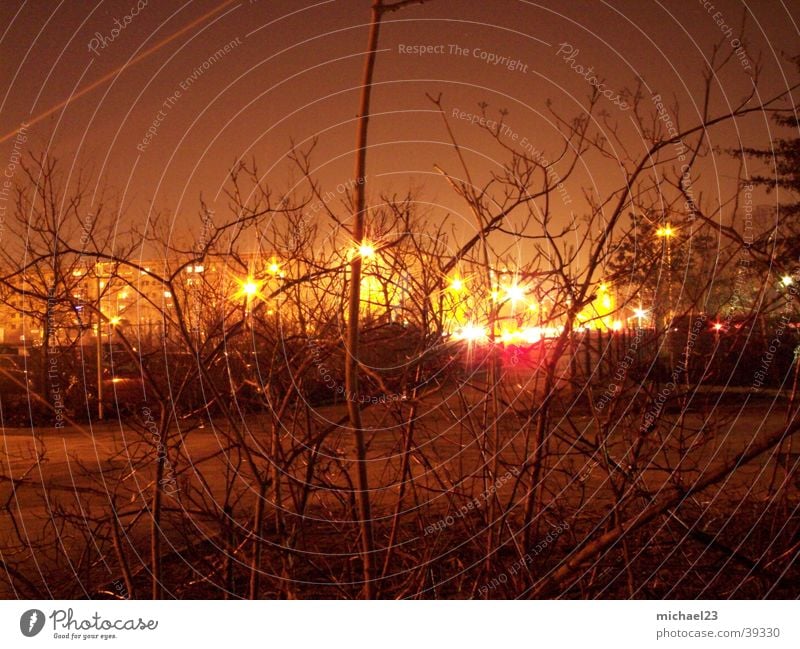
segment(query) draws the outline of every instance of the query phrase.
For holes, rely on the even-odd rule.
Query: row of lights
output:
[[[240,282],[241,286],[241,293],[246,296],[251,297],[255,296],[259,293],[261,282],[250,276]],[[365,260],[372,257],[376,254],[376,249],[372,244],[365,241],[357,248],[358,255]],[[282,272],[280,264],[273,259],[267,268],[268,273],[273,276],[280,277],[284,277],[286,273]]]
[[[524,287],[515,283],[505,287],[504,290],[507,300],[514,304],[525,300],[527,291]],[[449,279],[449,289],[455,293],[463,293],[466,289],[466,280],[457,276]],[[499,301],[502,292],[498,290],[494,290],[491,295],[493,301]],[[531,308],[535,311],[536,305],[531,303]]]
[[[518,342],[530,344],[540,341],[542,338],[555,337],[560,334],[560,329],[556,327],[529,327],[521,330],[503,330],[498,337],[501,342],[507,344]],[[473,343],[486,342],[489,338],[488,328],[472,323],[468,323],[453,333],[453,339]],[[610,329],[616,332],[623,330],[623,322],[619,320],[614,320]],[[716,333],[722,332],[725,328],[724,323],[714,322],[711,328]],[[580,332],[589,328],[585,326],[580,326],[575,329]]]

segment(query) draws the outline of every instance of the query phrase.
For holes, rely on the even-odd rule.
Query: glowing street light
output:
[[[666,322],[671,323],[673,318],[672,305],[672,267],[671,244],[671,240],[675,235],[675,231],[669,223],[668,223],[656,229],[656,236],[665,240],[667,270],[667,302],[668,308],[666,316]],[[669,325],[665,331],[669,332],[670,328]]]
[[[251,297],[257,294],[258,290],[258,284],[251,278],[247,278],[242,285],[242,293],[247,296]]]
[[[517,284],[513,284],[506,289],[506,292],[511,302],[514,303],[523,300],[525,296],[525,289]]]
[[[455,333],[455,338],[458,339],[470,342],[477,342],[488,338],[488,334],[485,328],[475,324],[471,323],[465,325]]]
[[[450,285],[451,289],[456,292],[460,292],[464,287],[464,282],[460,278],[456,277],[451,280]]]
[[[781,277],[781,282],[784,287],[788,287],[792,285],[793,283],[793,279],[790,275],[785,275]]]
[[[268,272],[273,275],[276,275],[280,273],[280,266],[277,262],[273,261],[268,267]]]
[[[367,258],[372,257],[375,253],[375,248],[370,244],[365,242],[360,245],[358,249],[359,255],[363,258]]]
[[[121,317],[117,316],[112,316],[109,320],[110,325],[114,327],[118,326],[121,322]]]
[[[240,285],[240,289],[234,298],[242,299],[243,305],[243,311],[245,320],[252,328],[252,322],[251,313],[253,298],[259,297],[263,298],[260,294],[261,283],[256,280],[250,275],[245,280],[237,280]]]

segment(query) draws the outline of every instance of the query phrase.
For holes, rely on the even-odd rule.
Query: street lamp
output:
[[[656,236],[662,238],[669,239],[675,236],[675,231],[669,223],[665,225],[660,227],[656,231]]]
[[[240,284],[240,290],[237,296],[243,298],[244,317],[252,326],[252,321],[250,320],[251,310],[251,300],[255,297],[259,295],[260,289],[260,283],[251,276],[249,276],[243,280],[238,280]]]
[[[248,278],[243,282],[242,287],[242,293],[249,298],[257,294],[258,290],[258,285],[252,278]]]
[[[513,284],[507,288],[506,292],[513,306],[513,304],[524,299],[525,295],[525,289],[517,284]]]
[[[488,339],[488,333],[486,328],[474,323],[468,323],[456,332],[455,337],[458,340],[462,340],[471,343],[478,342]]]
[[[105,282],[101,280],[102,263],[97,261],[95,266],[97,301],[97,321],[96,344],[96,360],[97,398],[98,420],[104,420],[103,369],[102,328],[103,321],[102,310],[102,299],[103,289]]]
[[[656,236],[664,240],[667,261],[668,307],[666,322],[667,332],[671,328],[672,318],[672,271],[671,248],[671,240],[675,237],[676,231],[668,222],[656,229]]]
[[[358,252],[361,257],[366,258],[372,257],[375,253],[375,248],[370,244],[364,241],[358,248]]]

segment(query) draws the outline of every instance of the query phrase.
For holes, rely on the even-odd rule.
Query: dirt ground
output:
[[[121,422],[109,422],[90,427],[39,430],[35,437],[30,429],[3,430],[0,499],[10,512],[0,516],[0,539],[6,548],[16,535],[32,539],[49,533],[55,546],[86,543],[72,534],[62,535],[54,521],[66,510],[85,517],[87,530],[91,527],[92,512],[108,507],[112,488],[117,507],[135,509],[149,503],[154,463],[131,465],[129,456],[142,454],[141,433]],[[445,408],[456,405],[456,395],[419,409],[426,413],[413,439],[417,452],[410,467],[416,499],[408,507],[421,512],[433,526],[449,514],[451,490],[476,498],[486,487],[477,474],[488,460],[496,471],[496,491],[501,500],[514,497],[515,482],[508,471],[523,464],[526,452],[526,432],[519,424],[519,418],[508,416],[500,419],[500,447],[487,456],[478,440],[461,426],[443,425]],[[664,450],[652,453],[653,461],[641,471],[641,484],[651,492],[670,486],[674,468],[680,463],[686,476],[701,475],[726,462],[766,434],[784,425],[784,404],[765,401],[745,407],[726,405],[708,414],[695,413],[673,418],[674,427],[650,444],[663,444]],[[566,418],[556,416],[547,466],[545,504],[552,501],[562,511],[591,507],[600,512],[612,502],[607,477],[580,446],[580,439],[594,439],[598,421],[576,409]],[[177,484],[191,482],[209,503],[223,503],[227,480],[232,476],[239,499],[230,506],[248,511],[255,496],[254,485],[236,477],[237,467],[232,465],[226,449],[227,437],[223,423],[216,421],[191,430],[175,429],[170,435],[182,438],[188,471],[182,474]],[[376,431],[369,436],[368,469],[376,528],[388,522],[397,499],[403,443],[402,428],[390,425],[384,409],[368,410],[365,424]],[[693,504],[702,512],[767,502],[774,481],[786,478],[776,456],[765,456],[735,471],[728,480],[696,496]],[[304,515],[321,523],[336,523],[341,509],[341,495],[327,489],[314,489]],[[181,509],[196,527],[199,543],[211,543],[217,532],[201,513],[188,511],[195,505],[167,497],[167,507]],[[132,562],[145,564],[149,527],[144,519],[132,528],[127,542],[131,552],[140,556]],[[352,458],[352,436],[339,432],[328,439],[323,452]],[[263,418],[249,415],[244,422],[254,442],[268,448],[268,429]],[[185,537],[167,522],[163,530],[165,551],[179,554],[186,549]],[[39,560],[33,556],[25,568],[32,580],[51,581],[45,554]],[[345,412],[341,406],[331,406],[317,411],[318,418],[335,421]],[[0,577],[0,598],[16,596],[6,579]],[[612,435],[606,445],[611,456],[625,453]],[[406,537],[425,543],[425,531],[406,529]],[[674,434],[689,442],[679,450],[667,439]],[[109,584],[119,577],[115,567],[108,566]],[[295,475],[283,479],[301,478],[302,464]],[[347,528],[346,516],[342,514],[341,527]]]

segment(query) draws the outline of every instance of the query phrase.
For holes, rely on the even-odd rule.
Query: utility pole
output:
[[[103,393],[103,374],[102,341],[102,303],[101,299],[102,291],[100,275],[100,270],[101,266],[99,262],[96,265],[97,310],[96,358],[97,370],[97,394],[98,420],[104,420]]]

